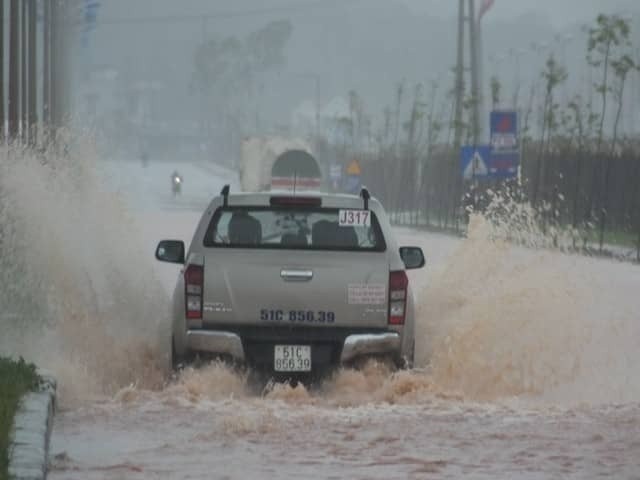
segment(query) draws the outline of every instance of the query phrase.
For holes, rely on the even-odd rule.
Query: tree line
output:
[[[459,151],[454,146],[454,89],[444,90],[441,82],[433,81],[428,85],[418,84],[410,90],[404,81],[397,85],[391,105],[384,110],[381,127],[374,132],[372,119],[364,111],[364,103],[355,91],[350,92],[350,116],[339,121],[345,133],[342,144],[333,146],[333,156],[346,162],[358,157],[364,164],[363,181],[382,198],[397,223],[437,228],[461,232],[465,229],[466,211],[470,205],[481,208],[486,204],[487,192],[516,192],[517,200],[532,205],[542,231],[568,230],[574,237],[573,248],[603,253],[636,248],[635,259],[640,262],[640,131],[622,132],[621,121],[629,103],[631,79],[640,77],[640,48],[633,45],[630,20],[620,16],[600,14],[590,27],[584,29],[586,44],[585,60],[595,79],[588,95],[560,95],[559,91],[567,82],[570,74],[553,53],[549,55],[540,74],[526,95],[514,95],[515,108],[519,113],[519,136],[521,152],[520,172],[517,179],[505,181],[483,181],[475,185],[462,180]],[[476,99],[466,96],[464,101],[463,140],[472,144],[471,111]],[[490,80],[491,106],[497,108],[503,104],[503,79],[493,76]]]

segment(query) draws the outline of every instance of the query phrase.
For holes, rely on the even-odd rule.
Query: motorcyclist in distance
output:
[[[180,194],[181,192],[182,179],[181,175],[175,169],[171,176],[172,188],[172,192],[174,196]]]

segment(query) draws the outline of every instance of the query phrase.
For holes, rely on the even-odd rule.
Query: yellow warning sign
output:
[[[357,160],[353,160],[348,166],[346,172],[349,175],[361,175],[361,169],[359,164]]]

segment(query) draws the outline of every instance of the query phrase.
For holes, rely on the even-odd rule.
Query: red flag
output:
[[[483,19],[481,18],[490,10],[493,5],[495,0],[483,0],[483,2],[480,8],[479,15],[479,19]]]

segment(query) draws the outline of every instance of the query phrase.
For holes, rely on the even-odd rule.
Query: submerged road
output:
[[[428,268],[410,274],[419,302],[416,371],[393,373],[374,363],[358,371],[345,370],[311,391],[275,384],[259,395],[247,387],[244,375],[214,364],[170,378],[161,359],[166,348],[158,331],[164,324],[177,267],[153,263],[154,242],[165,237],[189,241],[202,206],[232,175],[213,173],[197,166],[179,167],[185,179],[185,196],[175,200],[168,192],[172,165],[128,166],[108,165],[112,187],[123,192],[123,208],[116,208],[95,189],[88,189],[83,202],[70,202],[63,215],[53,215],[45,197],[24,212],[39,221],[30,252],[42,264],[42,279],[56,279],[57,322],[31,355],[54,371],[60,382],[60,402],[51,444],[51,479],[269,479],[544,478],[640,478],[640,381],[637,374],[640,341],[639,302],[640,268],[627,264],[513,247],[493,240],[490,226],[478,220],[465,240],[398,228],[401,243],[424,247]],[[84,220],[86,229],[74,229]]]

